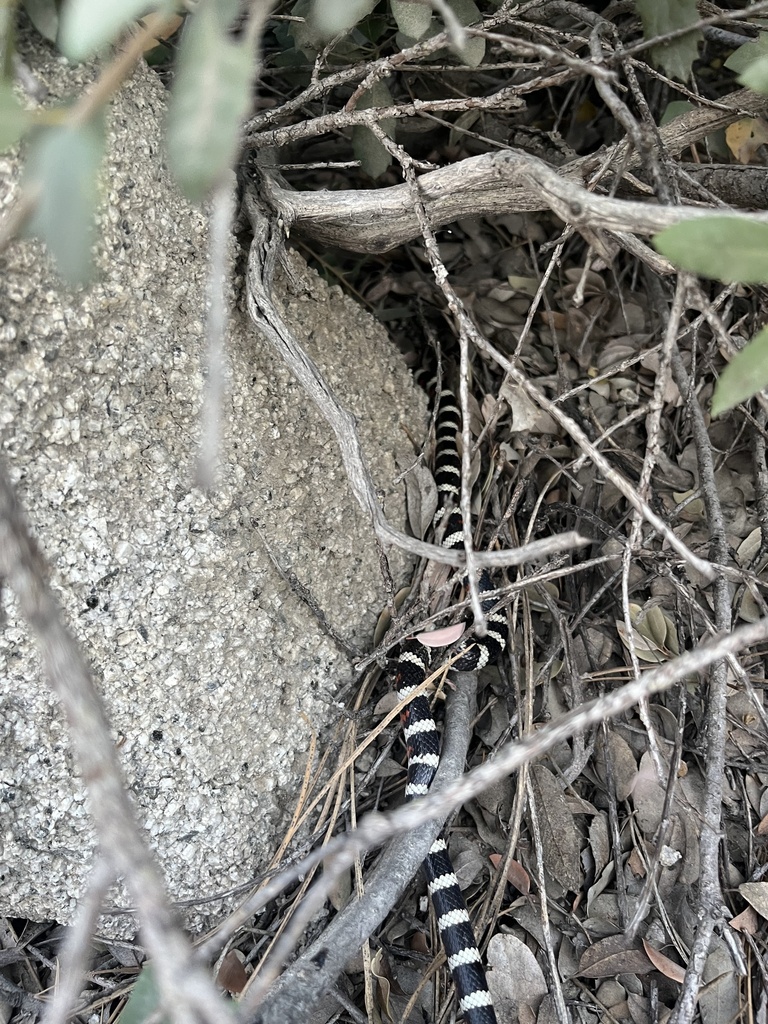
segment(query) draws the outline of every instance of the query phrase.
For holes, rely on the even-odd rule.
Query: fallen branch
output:
[[[266,996],[267,984],[262,984],[258,991],[252,985],[247,1004],[242,1007],[244,1020],[268,1024],[272,1022],[309,1019],[312,1007],[331,986],[348,963],[395,905],[417,873],[445,819],[446,814],[436,819],[428,820],[394,838],[387,846],[365,882],[365,891],[360,899],[350,901],[331,922],[319,937],[284,973],[260,1013],[254,1013]],[[475,673],[457,673],[454,677],[455,690],[451,690],[438,772],[432,792],[439,792],[448,784],[462,778],[473,723],[477,677]],[[300,908],[297,932],[320,910],[328,895],[324,885],[316,885],[305,898],[305,906]],[[324,874],[329,873],[333,861],[324,861]]]
[[[387,814],[372,812],[363,818],[358,829],[338,836],[324,847],[283,871],[263,887],[247,904],[245,912],[255,913],[320,861],[325,865],[323,876],[317,883],[327,897],[342,874],[351,867],[356,857],[398,835],[423,826],[426,820],[441,820],[451,811],[526,764],[541,757],[554,747],[604,720],[616,717],[642,700],[666,690],[686,677],[703,671],[722,659],[768,639],[768,617],[728,633],[721,634],[604,696],[586,703],[520,741],[507,744],[497,755],[438,792],[432,790],[430,794]],[[296,1013],[292,1012],[287,983],[278,985],[275,995],[267,997],[256,1017],[249,1015],[240,1024],[288,1024],[306,1020],[306,1004]],[[306,983],[306,971],[314,973],[322,968],[324,957],[316,950],[317,960],[308,966],[303,957],[296,969],[296,982]],[[307,988],[321,994],[313,983]],[[360,943],[366,937],[358,935]]]
[[[463,217],[549,210],[576,226],[650,234],[682,221],[712,217],[712,211],[692,206],[663,207],[640,201],[616,199],[590,192],[585,187],[601,166],[623,167],[623,174],[639,166],[639,157],[622,141],[610,151],[568,162],[557,170],[523,151],[509,150],[467,158],[452,165],[422,174],[418,180],[422,199],[432,230]],[[276,209],[285,224],[318,241],[359,252],[379,253],[417,237],[422,232],[407,183],[380,189],[298,192],[265,164],[258,170],[260,194]],[[658,131],[668,154],[677,155],[712,132],[741,118],[768,112],[768,97],[740,89],[716,107],[701,108],[681,115]],[[768,214],[752,214],[754,218],[768,224]]]
[[[88,796],[103,861],[98,862],[93,891],[98,893],[106,876],[123,877],[137,908],[142,936],[155,967],[164,1013],[176,1024],[197,1020],[218,1024],[223,1014],[221,1001],[207,972],[194,961],[190,944],[173,920],[160,871],[138,828],[101,701],[79,648],[62,622],[61,613],[46,582],[45,567],[18,504],[4,464],[0,463],[0,574],[16,593],[21,613],[38,641],[45,674],[66,715],[71,740]],[[83,962],[76,944],[70,944],[69,962]],[[57,1002],[54,1019],[66,1018],[66,1009]],[[69,979],[66,995],[78,990]]]

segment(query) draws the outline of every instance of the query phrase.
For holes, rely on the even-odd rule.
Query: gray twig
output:
[[[572,1018],[566,1005],[552,937],[552,931],[548,908],[547,881],[544,866],[543,841],[539,824],[538,809],[533,786],[529,775],[526,781],[526,791],[530,823],[534,844],[537,882],[539,890],[540,908],[540,920],[552,989],[552,993],[558,1024],[571,1024]]]
[[[459,398],[462,421],[461,485],[459,498],[462,521],[463,545],[467,569],[467,582],[475,627],[480,636],[484,635],[487,627],[479,592],[476,554],[474,549],[471,508],[471,464],[472,444],[469,408],[469,337],[467,331],[461,327],[467,317],[460,299],[450,283],[447,269],[440,256],[436,238],[430,225],[421,199],[418,182],[411,159],[402,147],[397,145],[376,125],[373,132],[380,142],[400,163],[405,179],[411,190],[413,207],[418,217],[425,248],[436,283],[443,293],[452,311],[463,311],[464,317],[456,315],[459,328],[460,354]]]
[[[724,914],[723,899],[719,878],[719,858],[727,718],[726,708],[727,688],[727,664],[724,658],[714,663],[710,669],[706,713],[706,737],[705,776],[700,843],[700,875],[698,905],[698,926],[681,994],[671,1020],[673,1024],[688,1024],[693,1020],[713,930]],[[712,448],[703,415],[679,351],[676,347],[672,354],[673,375],[686,404],[692,428],[701,488],[711,538],[710,553],[714,561],[724,563],[728,555],[728,545],[723,514],[716,483]],[[731,628],[731,604],[729,583],[721,573],[713,581],[715,624],[720,632]],[[657,280],[651,285],[657,294],[661,291]]]
[[[220,428],[226,376],[226,347],[225,342],[228,313],[227,303],[229,262],[228,255],[235,207],[233,191],[235,186],[234,176],[229,174],[215,189],[211,199],[210,233],[208,283],[208,306],[206,326],[206,378],[204,401],[201,420],[202,434],[195,482],[204,490],[211,488],[215,482],[220,443]]]
[[[160,872],[139,831],[119,765],[106,716],[80,650],[63,623],[59,609],[46,582],[45,567],[14,494],[5,466],[0,462],[0,576],[5,577],[17,595],[21,612],[38,641],[46,676],[67,717],[72,743],[89,796],[94,822],[103,854],[114,874],[123,877],[135,901],[144,941],[154,960],[164,1011],[172,1021],[183,1024],[193,1019],[218,1023],[223,1006],[207,973],[195,963],[189,943],[172,918]]]
[[[273,992],[267,997],[258,1013],[254,1014],[283,958],[290,952],[307,924],[328,898],[335,882],[335,865],[342,851],[326,856],[323,876],[311,889],[291,924],[290,932],[258,988],[252,984],[247,1002],[241,1010],[243,1024],[279,1024],[307,1019],[313,1005],[324,993],[401,896],[424,860],[447,815],[448,810],[437,819],[417,822],[412,829],[389,842],[367,880],[363,896],[350,902],[333,920],[320,936],[282,976]],[[462,777],[472,726],[475,705],[476,673],[454,673],[456,689],[450,694],[438,774],[430,793],[439,793],[446,784]],[[349,866],[345,857],[338,873]]]
[[[369,516],[378,539],[385,545],[394,545],[413,554],[446,564],[463,567],[466,563],[464,552],[426,543],[409,536],[391,526],[383,515],[360,443],[354,419],[342,405],[316,365],[303,349],[277,309],[271,297],[271,281],[282,238],[277,235],[269,217],[263,212],[255,195],[249,190],[246,194],[245,206],[254,232],[248,263],[248,310],[254,324],[276,350],[333,429],[351,488],[363,511]],[[513,551],[476,553],[476,566],[495,566],[520,564],[534,557],[533,550],[538,547],[539,557],[545,549],[539,541]],[[546,544],[547,554],[568,549],[588,543],[575,532],[549,539]]]
[[[538,405],[552,416],[576,443],[585,455],[594,462],[605,476],[624,496],[627,500],[679,555],[685,561],[708,579],[713,579],[717,572],[710,563],[694,554],[656,514],[628,480],[618,472],[589,439],[577,423],[562,410],[556,402],[552,401],[497,349],[492,345],[468,322],[467,329],[471,331],[475,344],[493,358],[526,392]]]
[[[518,742],[509,743],[494,757],[438,791],[433,788],[429,795],[386,814],[372,812],[365,816],[357,829],[336,838],[278,874],[245,904],[242,910],[245,915],[255,913],[318,863],[325,862],[329,887],[364,852],[391,839],[395,836],[424,826],[425,820],[442,820],[452,810],[476,796],[489,786],[543,755],[556,746],[606,719],[618,716],[643,699],[666,690],[680,680],[709,668],[714,663],[768,639],[768,617],[716,637],[602,697],[588,702]],[[209,957],[224,939],[216,934],[198,950],[201,956]],[[305,978],[307,970],[321,970],[325,959],[323,955],[296,980],[295,984],[308,984],[311,991],[316,987]],[[278,1018],[289,1022],[307,1019],[300,1014]]]
[[[108,861],[101,859],[95,865],[85,898],[80,902],[76,919],[68,930],[59,956],[60,970],[59,974],[60,980],[54,991],[53,997],[42,1017],[42,1024],[65,1024],[75,1005],[92,950],[91,939],[96,932],[101,905],[114,879],[114,869]]]

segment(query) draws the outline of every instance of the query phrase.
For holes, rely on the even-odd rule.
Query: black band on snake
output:
[[[445,840],[441,836],[434,842],[424,863],[424,867],[440,933],[458,994],[459,1010],[468,1024],[496,1024],[496,1018],[484,971],[464,899],[449,857]],[[461,547],[463,543],[462,521],[458,506],[461,477],[461,465],[455,438],[461,427],[461,415],[452,392],[444,388],[438,399],[436,459],[435,476],[439,498],[435,524],[449,514],[442,544],[447,547]],[[406,800],[428,793],[439,763],[439,738],[427,695],[422,694],[413,698],[401,715],[408,756]],[[452,668],[461,671],[478,669],[494,660],[506,648],[507,632],[505,616],[493,612],[496,599],[488,598],[480,602],[488,622],[487,636],[469,641]],[[409,640],[401,647],[395,683],[400,700],[405,699],[426,679],[430,660],[429,649],[416,640]],[[493,590],[489,570],[482,570],[477,583],[481,594]]]

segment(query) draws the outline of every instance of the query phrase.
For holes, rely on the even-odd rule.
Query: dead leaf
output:
[[[379,949],[371,960],[371,974],[377,980],[378,1000],[379,1005],[383,1007],[390,1019],[395,1019],[390,1005],[390,1001],[393,988],[398,989],[397,984],[393,977],[387,956],[383,950]]]
[[[382,642],[387,632],[391,625],[391,615],[389,609],[385,608],[381,613],[378,619],[376,627],[374,631],[374,647],[378,647]],[[402,606],[412,590],[409,586],[401,589],[396,594],[394,600],[395,607],[398,611]]]
[[[629,605],[632,628],[632,645],[639,660],[657,663],[668,659],[673,655],[679,654],[676,629],[674,622],[659,606],[655,600],[651,599],[642,606],[635,603]],[[617,630],[625,647],[629,650],[628,635],[623,620],[617,620]]]
[[[161,30],[145,43],[143,53],[148,53],[162,42],[169,39],[179,28],[183,23],[183,16],[175,16],[166,20],[162,26],[158,26]],[[140,20],[130,27],[131,35],[136,35],[143,29],[143,22]]]
[[[768,142],[768,124],[762,118],[742,118],[729,126],[725,131],[725,138],[729,149],[735,158],[742,164],[749,164],[754,158],[761,146]]]
[[[652,1024],[652,1019],[650,1011],[650,1001],[647,997],[629,992],[627,999],[627,1003],[632,1024]]]
[[[248,975],[244,966],[244,956],[239,950],[230,949],[221,960],[216,976],[216,983],[232,995],[239,995],[247,985]]]
[[[639,619],[636,625],[641,634],[647,636],[656,642],[659,647],[677,655],[679,654],[676,627],[672,620],[658,604],[648,602],[643,609],[644,619]]]
[[[496,1003],[498,997],[499,1009],[508,1003],[520,1004],[537,1007],[548,991],[548,986],[542,970],[532,950],[523,942],[513,935],[496,933],[490,940],[487,953],[488,973],[488,984]],[[505,1019],[504,1013],[500,1012],[501,1019]]]
[[[610,757],[610,776],[613,780],[617,799],[621,801],[626,800],[631,793],[637,772],[637,765],[630,746],[622,736],[613,730],[609,730],[607,734],[607,750],[606,741],[602,733],[598,737],[594,763],[596,772],[607,789],[609,773],[606,761]]]
[[[580,858],[580,836],[572,815],[569,811],[564,793],[552,773],[542,765],[533,765],[530,776],[542,840],[544,865],[548,873],[567,890],[578,890],[581,883]]]
[[[480,409],[484,424],[488,424],[495,416],[500,404],[498,400],[491,393],[485,393],[480,404]]]
[[[738,931],[752,935],[756,935],[759,927],[758,917],[757,913],[751,906],[747,906],[744,911],[732,918],[729,923],[731,928]]]
[[[640,631],[633,626],[631,633],[631,641],[623,619],[615,621],[617,631],[623,645],[628,651],[633,649],[638,660],[657,664],[669,659],[669,655],[665,653],[653,639],[642,635]],[[631,605],[631,610],[639,607]],[[631,618],[635,618],[637,614],[633,614]]]
[[[425,646],[432,648],[440,648],[449,647],[459,639],[466,629],[466,623],[460,622],[457,624],[432,631],[416,634],[416,639]]]
[[[329,899],[332,905],[335,909],[340,910],[348,901],[352,892],[352,878],[350,870],[337,874],[334,884],[329,891]]]
[[[438,503],[438,494],[433,475],[422,462],[418,462],[405,474],[406,496],[409,525],[414,536],[422,540],[427,532],[431,528]]]
[[[645,952],[656,969],[662,973],[665,977],[682,984],[685,974],[685,969],[657,950],[653,947],[644,939],[642,941]]]
[[[378,765],[374,776],[378,779],[393,778],[397,778],[403,775],[405,770],[401,764],[392,758],[386,757]]]
[[[648,710],[652,724],[661,737],[673,743],[677,734],[679,726],[677,716],[670,711],[667,707],[659,704],[650,704]],[[645,743],[641,741],[640,755],[645,752]]]
[[[517,276],[511,274],[507,276],[507,283],[517,292],[533,298],[537,291],[540,282],[534,277]]]
[[[722,940],[716,939],[704,966],[703,977],[705,984],[699,991],[699,1010],[704,1024],[722,1024],[726,1021],[737,1021],[741,1013],[740,987],[741,980],[734,968],[733,961],[726,945]]]
[[[566,793],[566,803],[571,814],[576,815],[580,814],[590,816],[597,814],[597,809],[594,804],[572,792]]]
[[[610,843],[607,818],[603,812],[596,815],[591,822],[589,830],[589,844],[593,854],[595,877],[599,876],[610,860]]]
[[[639,768],[632,785],[632,795],[638,824],[646,838],[652,838],[660,822],[665,794],[664,789],[658,784],[655,768],[650,756],[647,752],[641,759]]]
[[[521,386],[514,382],[505,380],[501,388],[500,397],[504,399],[510,408],[512,416],[511,433],[558,434],[558,428],[554,420],[531,400]]]
[[[763,918],[768,919],[768,882],[747,882],[739,885],[739,892],[743,897]]]
[[[627,860],[627,866],[636,878],[644,878],[646,875],[646,865],[637,848],[635,846],[632,850]]]
[[[587,913],[589,918],[593,918],[596,914],[595,908],[600,897],[609,886],[614,886],[615,882],[615,866],[613,861],[608,861],[602,870],[588,890],[587,895]]]
[[[524,867],[519,862],[512,860],[508,865],[506,875],[507,881],[517,889],[521,893],[524,895],[530,894],[530,876]],[[489,859],[495,868],[498,868],[503,859],[501,855],[497,854],[491,854]]]
[[[473,310],[478,318],[496,328],[507,326],[508,327],[522,324],[525,318],[523,314],[516,309],[514,303],[507,301],[503,301],[489,294],[475,301]],[[496,295],[505,295],[508,300],[514,293],[507,289],[495,289]]]
[[[451,858],[461,890],[465,890],[477,880],[483,876],[487,869],[487,858],[485,854],[481,853],[477,845],[469,838],[464,839],[460,834],[451,844]]]
[[[599,940],[585,950],[579,963],[579,972],[582,977],[593,978],[614,977],[620,974],[645,974],[653,970],[654,966],[644,951],[633,941],[628,941],[625,936],[618,934]]]
[[[762,541],[762,532],[760,527],[755,527],[739,545],[736,552],[736,559],[740,567],[744,568],[750,564],[758,553],[760,549]]]
[[[539,320],[547,325],[552,327],[556,330],[565,330],[568,322],[567,314],[560,311],[540,311],[537,315]]]
[[[758,621],[761,617],[761,608],[751,590],[747,589],[743,594],[738,611],[739,616],[741,620],[750,623]]]
[[[679,512],[679,517],[684,521],[693,523],[703,521],[705,517],[705,506],[702,498],[697,496],[700,493],[696,490],[690,490],[682,492],[673,492],[672,496],[678,505],[683,505]]]

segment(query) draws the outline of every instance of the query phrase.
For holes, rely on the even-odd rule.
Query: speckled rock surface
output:
[[[182,200],[162,166],[160,139],[166,94],[152,73],[140,69],[117,98],[111,120],[105,206],[100,218],[99,279],[84,291],[64,290],[37,242],[17,243],[3,255],[0,271],[0,440],[4,457],[51,569],[52,583],[104,697],[136,808],[177,900],[202,900],[253,878],[280,842],[304,771],[312,721],[322,734],[340,715],[334,696],[353,676],[349,659],[275,569],[265,547],[308,591],[344,639],[365,650],[384,596],[373,533],[350,493],[331,431],[241,312],[234,312],[228,341],[229,380],[220,487],[207,496],[192,485],[201,402],[206,219]],[[3,591],[0,639],[0,914],[67,921],[86,882],[93,843],[84,793],[76,776],[63,720],[41,677],[39,662],[12,595]],[[362,440],[391,522],[403,526],[403,497],[394,480],[411,455],[403,426],[418,434],[422,428],[421,402],[381,328],[293,256],[294,286],[282,284],[286,317],[359,422]],[[93,67],[71,68],[40,42],[27,42],[25,59],[55,97],[77,93],[95,76]],[[11,204],[18,176],[17,160],[0,156],[0,204]],[[190,909],[189,927],[205,927],[228,907],[225,901]],[[112,917],[105,930],[131,931],[131,921]],[[392,569],[402,577],[407,568],[395,556]]]

